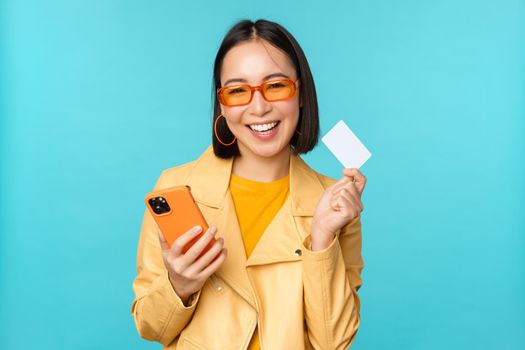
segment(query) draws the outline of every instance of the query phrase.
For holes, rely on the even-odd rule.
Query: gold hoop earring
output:
[[[217,137],[218,142],[225,146],[229,146],[233,144],[236,140],[236,138],[234,135],[234,139],[229,143],[224,143],[219,137],[217,131],[217,124],[220,117],[224,117],[225,118],[221,113],[215,120],[214,127],[214,132],[216,139]]]

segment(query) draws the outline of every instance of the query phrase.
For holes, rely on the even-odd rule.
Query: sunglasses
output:
[[[285,100],[292,98],[295,94],[297,88],[296,83],[299,79],[294,82],[292,79],[276,79],[274,80],[267,81],[258,86],[252,86],[248,84],[243,84],[223,87],[218,89],[217,92],[218,98],[220,103],[225,106],[242,106],[250,103],[256,90],[259,90],[265,100],[271,102]]]

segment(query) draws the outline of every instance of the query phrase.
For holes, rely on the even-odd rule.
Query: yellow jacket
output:
[[[358,290],[362,283],[360,275],[364,265],[361,255],[361,223],[359,215],[343,228],[329,247],[321,251],[311,252],[310,229],[315,208],[326,187],[336,181],[315,171],[298,156],[290,154],[290,193],[283,206],[269,225],[248,259],[246,259],[243,244],[229,187],[233,159],[216,158],[211,145],[197,160],[163,171],[153,190],[179,185],[189,185],[196,201],[208,223],[216,225],[228,251],[228,256],[221,267],[194,296],[190,306],[185,307],[171,286],[163,261],[158,237],[154,229],[156,224],[147,210],[144,214],[137,255],[137,275],[133,284],[135,295],[131,310],[140,336],[163,344],[165,349],[246,349],[258,322],[260,345],[262,350],[347,349],[353,341],[360,323]]]

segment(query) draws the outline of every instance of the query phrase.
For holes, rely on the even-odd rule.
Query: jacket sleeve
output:
[[[352,344],[360,323],[360,303],[357,291],[362,284],[361,273],[364,266],[361,254],[361,223],[360,216],[358,216],[342,228],[340,232],[328,247],[323,250],[315,252],[311,250],[311,235],[307,236],[303,243],[304,247],[303,260],[304,308],[308,336],[310,341],[315,349],[347,349]]]
[[[162,257],[160,244],[156,230],[156,224],[148,210],[145,210],[139,239],[137,257],[137,274],[132,287],[135,294],[135,298],[132,303],[131,311],[133,315],[136,327],[140,336],[148,340],[157,341],[165,345],[170,344],[180,333],[190,320],[193,314],[200,295],[200,290],[192,296],[187,307],[183,303],[172,287]],[[155,186],[155,190],[162,186],[162,174]]]

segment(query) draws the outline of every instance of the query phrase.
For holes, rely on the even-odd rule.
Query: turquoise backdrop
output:
[[[311,64],[319,97],[322,134],[343,118],[374,155],[360,170],[369,178],[363,199],[363,255],[362,322],[353,349],[525,349],[525,4],[524,0],[476,1],[369,0],[337,1],[197,1],[3,0],[0,4],[0,144],[1,148],[0,269],[0,349],[160,349],[159,345],[139,338],[130,313],[137,241],[144,209],[143,196],[151,188],[162,170],[194,159],[210,144],[212,63],[221,40],[230,26],[241,18],[275,20],[289,29],[300,42]],[[315,170],[338,178],[342,167],[322,143],[304,158]]]

